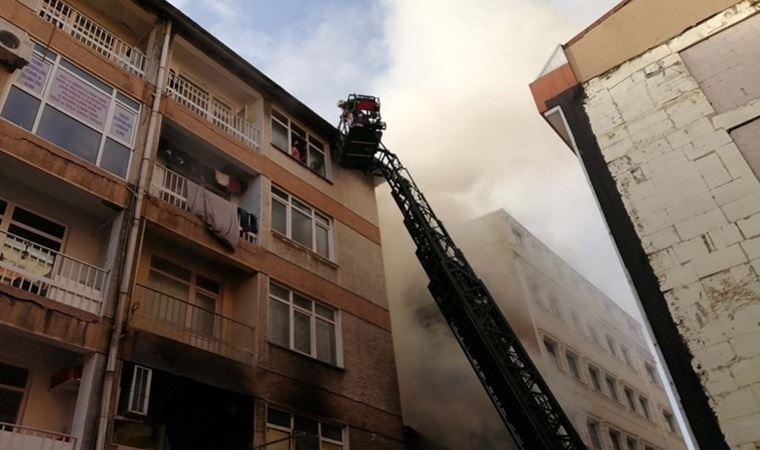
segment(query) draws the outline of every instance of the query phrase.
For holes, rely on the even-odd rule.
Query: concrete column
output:
[[[82,450],[91,448],[94,443],[95,438],[94,434],[97,417],[97,411],[99,402],[99,394],[101,390],[101,381],[105,364],[105,358],[103,354],[95,353],[85,357],[80,385],[77,395],[73,419],[72,418],[71,434],[77,438],[77,450]]]

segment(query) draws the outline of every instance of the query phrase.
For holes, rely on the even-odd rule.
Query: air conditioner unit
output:
[[[15,26],[4,19],[0,19],[0,64],[8,68],[12,71],[23,67],[28,64],[32,54],[33,45],[26,32]]]
[[[124,412],[131,415],[144,416],[148,415],[148,409],[152,376],[152,370],[141,366],[135,365],[133,371],[127,405]]]

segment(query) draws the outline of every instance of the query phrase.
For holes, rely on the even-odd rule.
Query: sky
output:
[[[538,116],[528,88],[560,42],[565,42],[613,6],[616,0],[301,0],[171,0],[179,8],[331,123],[337,123],[336,100],[354,92],[381,96],[384,117],[389,126],[383,142],[401,157],[445,223],[459,223],[502,207],[633,315],[640,317],[577,159]],[[389,230],[399,225],[389,196],[380,189],[378,200],[382,226]],[[402,236],[399,245],[409,244]]]

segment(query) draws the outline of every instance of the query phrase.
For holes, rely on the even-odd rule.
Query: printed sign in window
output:
[[[111,124],[110,135],[131,144],[133,132],[136,120],[136,114],[133,112],[117,104],[115,107]]]
[[[100,130],[104,130],[111,98],[99,90],[66,71],[58,69],[53,78],[49,96],[49,102]]]
[[[50,63],[44,61],[38,57],[33,57],[30,60],[28,65],[21,71],[18,83],[32,92],[41,95],[51,67]]]

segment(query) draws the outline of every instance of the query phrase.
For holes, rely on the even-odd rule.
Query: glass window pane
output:
[[[309,159],[308,163],[310,168],[314,171],[323,176],[326,174],[325,169],[325,156],[314,148],[315,147],[310,147],[309,152]]]
[[[28,226],[45,233],[62,239],[64,236],[65,230],[64,226],[17,206],[14,210],[14,212],[11,219],[15,222],[21,223]]]
[[[24,393],[0,388],[0,422],[15,423],[17,419]]]
[[[196,316],[192,318],[193,322],[193,328],[199,333],[205,336],[214,336],[215,317],[214,313],[216,309],[216,299],[196,292],[195,301],[197,308],[193,308]]]
[[[289,413],[272,408],[267,408],[267,423],[287,428],[290,428],[291,426],[290,420],[291,416]]]
[[[293,298],[293,300],[294,304],[300,307],[309,311],[313,310],[312,309],[312,301],[299,295],[294,293]]]
[[[133,136],[136,126],[137,116],[136,112],[132,111],[117,103],[114,108],[113,114],[109,131],[110,136],[114,137],[131,146]]]
[[[272,189],[272,194],[277,196],[279,197],[286,202],[288,201],[289,197],[289,195],[285,192],[281,190],[274,186],[272,186],[271,191]]]
[[[269,313],[268,332],[270,341],[276,344],[286,347],[290,347],[289,328],[289,313],[290,307],[283,303],[273,299],[269,299]]]
[[[286,211],[287,209],[285,205],[273,199],[272,202],[272,229],[277,231],[283,234],[283,235],[287,235],[287,218]]]
[[[25,369],[0,362],[0,384],[22,388],[26,387],[28,376],[28,371]]]
[[[312,222],[311,217],[294,209],[292,211],[292,239],[302,244],[311,249],[312,247]]]
[[[329,232],[325,229],[320,226],[317,226],[315,231],[316,239],[316,252],[324,257],[329,258]]]
[[[294,444],[295,450],[320,450],[320,446],[319,437],[314,434],[305,434],[294,438],[295,446]]]
[[[49,62],[45,61],[40,57],[35,55],[30,61],[28,65],[23,68],[16,81],[17,84],[27,89],[37,95],[41,97],[52,66]]]
[[[335,325],[317,318],[316,323],[317,355],[316,355],[318,359],[332,364],[337,364],[336,342],[335,331]]]
[[[287,289],[283,288],[276,284],[270,282],[270,294],[279,298],[289,303],[289,292]]]
[[[91,162],[95,163],[97,159],[101,136],[101,134],[57,110],[47,105],[43,112],[42,117],[37,132],[38,135]]]
[[[266,443],[273,443],[266,446],[266,450],[291,450],[291,440],[287,439],[290,435],[290,433],[283,431],[268,428],[266,432]]]
[[[272,120],[272,144],[277,148],[283,151],[288,151],[288,128],[275,120]]]
[[[274,117],[283,123],[286,124],[288,123],[288,120],[286,116],[285,116],[281,113],[273,109],[272,112],[273,117]]]
[[[330,425],[331,424],[321,423],[322,438],[323,437],[336,441],[341,442],[343,441],[342,434],[342,428],[338,426]]]
[[[28,130],[32,129],[40,104],[39,100],[16,87],[12,86],[2,111],[1,115],[11,122]]]
[[[8,232],[12,234],[54,251],[59,251],[61,246],[60,242],[48,238],[39,234],[13,224],[8,227]]]
[[[311,355],[311,316],[294,311],[294,349]]]
[[[333,321],[334,319],[334,310],[316,303],[315,308],[316,306],[316,314],[329,320]]]
[[[220,293],[221,287],[219,283],[204,276],[199,274],[196,275],[196,280],[195,284],[199,287],[204,289],[210,292],[216,293]]]
[[[172,275],[183,280],[190,282],[192,276],[191,271],[185,268],[163,258],[154,255],[151,259],[151,267],[152,267]]]
[[[110,86],[91,75],[87,72],[75,66],[66,60],[61,58],[60,66],[64,67],[84,80],[88,82],[95,87],[100,90],[109,95],[113,93],[113,90]]]
[[[122,178],[126,178],[127,170],[131,156],[131,150],[127,147],[107,137],[104,147],[100,166],[104,169]]]
[[[126,96],[119,92],[118,91],[116,96],[118,100],[135,111],[139,111],[140,107],[140,103]]]
[[[294,429],[299,431],[303,431],[310,434],[314,435],[318,435],[318,422],[303,417],[295,416],[294,423]]]

